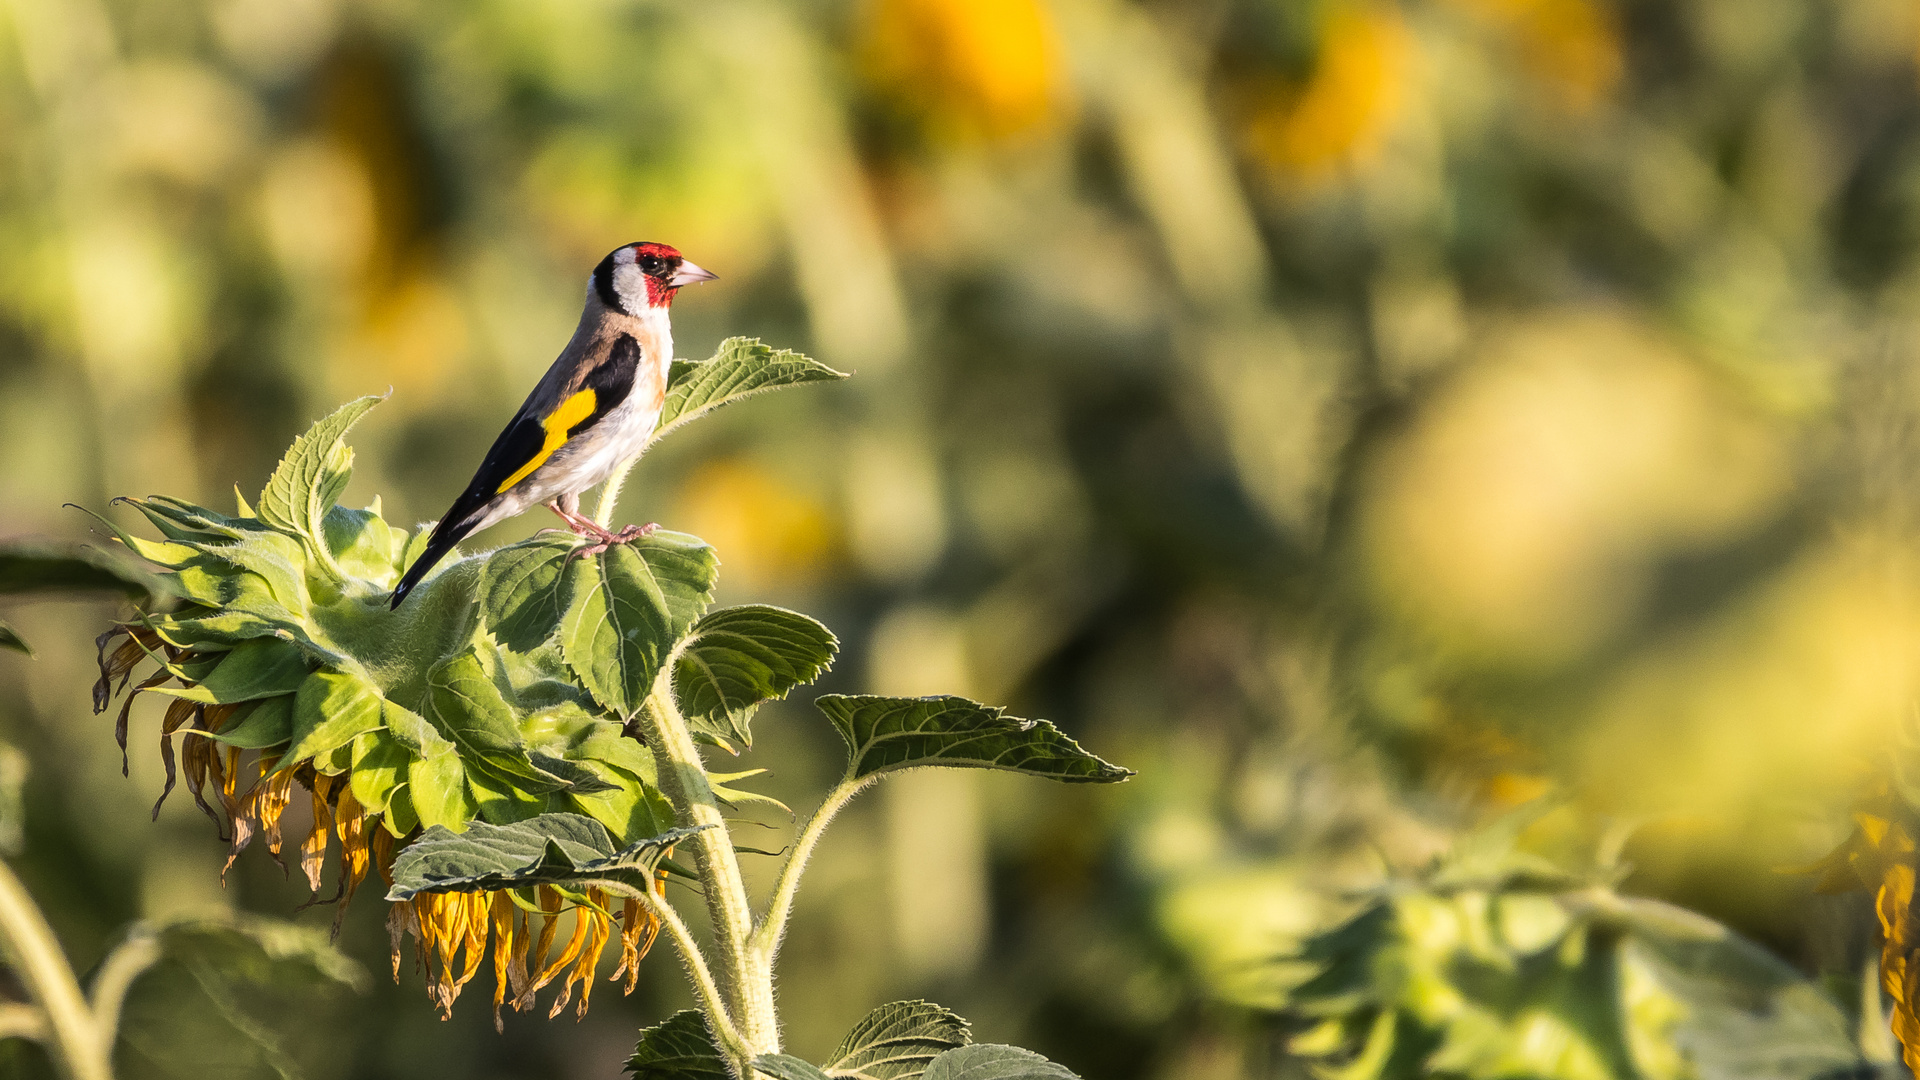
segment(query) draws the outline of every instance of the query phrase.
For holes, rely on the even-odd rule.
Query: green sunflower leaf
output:
[[[736,337],[723,341],[713,357],[703,362],[677,360],[671,365],[666,400],[651,442],[656,442],[677,428],[724,405],[778,387],[847,378],[845,374],[791,350],[775,350],[754,338]]]
[[[715,1047],[702,1014],[696,1010],[683,1010],[661,1023],[643,1031],[639,1042],[627,1063],[626,1070],[638,1080],[731,1080],[731,1074]]]
[[[998,1044],[975,1044],[947,1051],[934,1058],[921,1075],[922,1080],[1079,1080],[1076,1074],[1036,1053],[1017,1047]]]
[[[970,1044],[969,1023],[950,1010],[930,1002],[916,1000],[890,1003],[872,1010],[845,1038],[824,1069],[830,1076],[874,1080],[910,1080],[921,1076],[936,1055]]]
[[[429,674],[430,717],[439,733],[454,744],[469,771],[468,777],[477,799],[487,792],[517,801],[529,801],[532,796],[567,787],[567,781],[538,767],[532,760],[513,711],[497,684],[488,675],[475,649],[470,649],[436,666]],[[474,770],[485,769],[495,779],[475,774]]]
[[[146,499],[122,498],[114,501],[133,505],[169,540],[190,544],[217,544],[242,539],[246,534],[245,525],[257,529],[263,527],[259,522],[232,518],[193,504],[163,496],[154,496]]]
[[[598,821],[574,813],[550,813],[503,826],[474,821],[462,834],[440,827],[431,828],[399,854],[393,866],[394,883],[386,898],[398,902],[423,893],[469,892],[542,885],[582,888],[610,883],[632,890],[649,890],[657,863],[673,845],[705,827],[679,828],[620,847]]]
[[[307,557],[301,542],[282,533],[260,530],[248,534],[230,543],[209,546],[207,558],[200,564],[217,573],[217,566],[206,566],[215,560],[257,577],[264,584],[266,595],[289,613],[304,612],[313,604],[306,577]],[[235,596],[226,602],[230,607],[243,597]],[[247,583],[240,581],[239,585],[242,596]]]
[[[1134,774],[1130,770],[1114,766],[1087,752],[1048,721],[1005,717],[1004,710],[953,696],[897,698],[871,696],[827,695],[815,700],[849,747],[849,780],[907,768],[930,766],[984,768],[1024,773],[1069,782],[1118,782]]]
[[[696,736],[734,751],[751,746],[750,719],[762,702],[784,698],[793,687],[813,681],[833,663],[839,641],[825,626],[804,614],[766,605],[744,605],[711,612],[697,622],[674,671],[674,691],[679,707]]]
[[[785,1054],[762,1054],[753,1058],[752,1065],[756,1071],[779,1080],[834,1080],[818,1067],[799,1058]]]
[[[501,549],[488,556],[480,578],[481,618],[503,648],[516,652],[530,652],[552,637],[567,611],[569,596],[562,578],[568,553],[576,546],[571,540],[551,537],[533,539]]]
[[[575,559],[566,575],[570,601],[561,628],[561,646],[566,662],[581,682],[605,708],[621,719],[632,716],[644,701],[668,653],[705,610],[717,579],[718,562],[713,549],[694,536],[662,531],[592,556]]]
[[[385,396],[368,395],[345,404],[297,438],[268,481],[256,502],[259,519],[304,539],[324,565],[337,569],[324,532],[324,517],[344,489],[351,474],[352,453],[341,440],[348,430]]]

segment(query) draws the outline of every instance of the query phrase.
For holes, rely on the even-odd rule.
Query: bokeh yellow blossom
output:
[[[1312,76],[1296,90],[1277,90],[1266,94],[1248,122],[1246,138],[1253,152],[1273,169],[1291,175],[1314,179],[1346,166],[1363,166],[1373,159],[1404,110],[1417,46],[1402,17],[1389,7],[1341,7],[1326,18]]]
[[[1501,26],[1509,34],[1531,74],[1554,90],[1560,102],[1576,113],[1587,111],[1603,100],[1621,78],[1624,62],[1619,30],[1608,11],[1593,0],[1451,0],[1457,6],[1468,9]]]
[[[838,545],[831,518],[823,505],[797,492],[778,477],[746,458],[717,459],[695,470],[680,487],[672,518],[675,527],[696,533],[726,553],[725,580],[729,586],[749,590],[814,581],[826,570]]]
[[[1041,0],[873,0],[867,14],[865,54],[871,78],[914,109],[923,113],[938,131],[1000,139],[1036,129],[1061,116],[1068,104],[1061,47],[1054,21]]]

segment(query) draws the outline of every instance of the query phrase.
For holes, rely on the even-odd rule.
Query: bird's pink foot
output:
[[[555,502],[549,502],[548,507],[568,524],[570,530],[578,535],[591,538],[592,542],[575,548],[568,555],[568,562],[577,557],[597,555],[604,552],[611,546],[627,543],[650,536],[661,527],[656,523],[649,523],[643,526],[630,525],[615,533],[608,530],[584,516],[566,511]],[[562,530],[542,530],[558,532]]]
[[[569,531],[577,535],[592,537],[595,541],[603,544],[613,542],[616,535],[585,516],[563,509],[556,501],[545,504],[567,524]]]

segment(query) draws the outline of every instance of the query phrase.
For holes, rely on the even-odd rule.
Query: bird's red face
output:
[[[626,245],[611,252],[595,269],[592,286],[607,307],[637,316],[651,310],[666,310],[680,287],[714,279],[715,275],[689,262],[674,248],[664,244],[644,242]]]

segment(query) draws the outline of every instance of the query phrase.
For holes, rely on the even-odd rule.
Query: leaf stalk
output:
[[[103,1034],[58,943],[40,911],[10,867],[0,861],[0,935],[33,1002],[44,1015],[47,1036],[43,1043],[60,1074],[67,1080],[112,1080],[110,1066],[111,1036]]]
[[[673,937],[694,984],[712,1031],[729,1057],[742,1062],[754,1055],[735,1025],[705,957],[676,908],[649,890],[642,890],[637,894],[651,914],[661,920]]]
[[[830,790],[821,804],[809,818],[796,838],[794,846],[783,864],[772,896],[765,912],[754,929],[750,944],[770,970],[784,933],[801,877],[814,849],[831,821],[866,783],[866,779],[854,779],[850,773]]]

